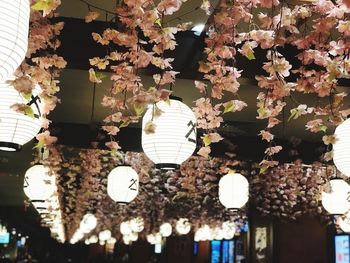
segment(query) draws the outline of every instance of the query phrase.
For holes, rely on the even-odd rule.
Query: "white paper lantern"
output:
[[[112,234],[111,236],[111,231],[109,230],[103,230],[105,231],[101,231],[99,234],[99,240],[102,241],[106,241],[111,238]]]
[[[230,171],[229,173],[221,178],[219,182],[219,199],[222,205],[229,209],[238,209],[244,206],[247,202],[249,198],[249,184],[246,178],[240,174]]]
[[[224,235],[224,239],[231,240],[229,239],[233,239],[236,231],[236,226],[234,222],[230,221],[224,221],[222,225],[222,230]]]
[[[176,169],[193,154],[196,148],[196,119],[194,114],[190,108],[179,100],[171,99],[169,104],[163,101],[158,102],[155,106],[148,109],[143,117],[142,126],[142,148],[146,155],[155,163],[157,168],[164,169]],[[145,126],[152,120],[155,126],[155,132],[147,134],[144,130]],[[158,108],[162,112],[160,116],[153,116],[154,107]]]
[[[160,234],[164,237],[169,237],[172,233],[172,227],[170,223],[163,223],[160,227]]]
[[[42,202],[49,198],[54,193],[56,189],[55,180],[55,176],[49,176],[49,168],[42,165],[35,165],[28,169],[24,177],[24,192],[29,199],[33,202]]]
[[[30,18],[30,5],[29,0],[1,0],[0,3],[0,80],[4,80],[15,72],[24,59],[28,48],[29,16]]]
[[[40,92],[40,88],[38,85],[33,91],[33,95],[31,100],[29,103],[34,114],[34,118],[25,115],[12,110],[10,107],[16,103],[28,105],[28,101],[21,96],[14,88],[14,87],[4,81],[0,81],[0,150],[5,151],[19,151],[22,147],[25,144],[31,140],[37,135],[41,128],[42,123],[41,116],[41,103],[37,96]],[[1,40],[1,33],[0,38]],[[1,6],[1,0],[0,5]]]
[[[107,240],[107,244],[113,245],[118,241],[113,237],[112,237]]]
[[[130,240],[130,241],[134,242],[138,240],[138,233],[134,232],[132,232],[132,233],[128,235],[128,236]]]
[[[148,242],[153,245],[157,244],[161,244],[162,242],[162,235],[159,233],[153,233],[155,234],[150,234],[146,236]]]
[[[119,166],[111,171],[108,177],[107,193],[116,203],[121,204],[126,204],[130,202],[135,199],[138,193],[139,189],[139,177],[137,173],[129,166]]]
[[[191,229],[191,224],[187,218],[180,218],[176,223],[176,231],[181,235],[185,235],[189,233]]]
[[[142,217],[138,217],[136,218],[135,218],[131,220],[130,221],[130,227],[132,231],[138,233],[143,231],[144,227],[144,221]]]
[[[85,214],[80,224],[80,227],[84,233],[90,233],[97,225],[97,219],[93,214],[89,213]]]
[[[334,163],[338,170],[346,176],[350,177],[350,123],[350,119],[348,119],[345,121],[336,128],[335,133],[334,133],[337,139],[337,140],[333,145],[333,159]]]
[[[350,233],[350,215],[348,212],[343,219],[343,217],[339,217],[338,221],[337,222],[342,231],[346,233]]]
[[[98,237],[96,235],[92,235],[89,239],[90,244],[94,244],[98,242]]]
[[[336,178],[338,179],[334,179],[330,180],[331,191],[330,193],[322,192],[322,204],[326,211],[331,214],[334,215],[341,215],[347,212],[350,208],[349,196],[350,192],[350,185],[346,182],[344,180],[340,179]]]
[[[122,222],[120,226],[120,231],[122,235],[128,235],[132,233],[132,231],[131,226],[129,221],[125,221],[127,222]]]

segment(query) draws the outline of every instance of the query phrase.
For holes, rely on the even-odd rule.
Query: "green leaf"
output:
[[[206,134],[203,139],[203,141],[205,145],[205,147],[210,145],[212,142],[209,136]]]
[[[260,169],[259,173],[262,174],[266,172],[269,167],[270,166],[264,165],[260,167]]]
[[[326,132],[328,128],[326,125],[321,125],[320,130],[324,132]]]
[[[34,113],[33,109],[29,106],[25,107],[25,108],[24,112],[26,116],[33,118],[35,117],[34,114]]]
[[[54,0],[38,0],[35,4],[31,6],[32,9],[38,11],[43,11],[49,9],[50,9],[50,7],[54,4]]]
[[[105,79],[107,76],[107,75],[101,72],[97,72],[96,75],[97,78],[103,80],[101,79]]]
[[[235,106],[233,102],[234,101],[230,101],[224,104],[224,114],[229,112],[233,112],[235,110]]]
[[[254,60],[255,58],[254,52],[252,50],[250,53],[249,51],[246,57],[249,59],[247,60]]]
[[[121,122],[121,123],[119,127],[119,128],[123,128],[128,126],[129,124],[129,122],[123,122],[125,121]]]
[[[25,100],[30,101],[32,96],[32,93],[25,93],[23,92],[19,94],[25,99]]]
[[[138,116],[142,115],[146,108],[147,107],[143,104],[135,103],[133,106],[135,111],[137,115]]]

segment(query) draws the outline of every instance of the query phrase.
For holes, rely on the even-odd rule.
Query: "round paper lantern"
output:
[[[23,188],[26,195],[32,202],[43,202],[51,196],[54,192],[56,188],[55,181],[55,176],[49,176],[49,168],[42,165],[35,165],[28,169],[24,177],[24,184]]]
[[[160,234],[164,237],[169,237],[172,233],[172,227],[170,223],[163,223],[160,227]]]
[[[111,238],[112,234],[111,236],[111,231],[109,230],[103,230],[105,231],[101,231],[99,234],[99,240],[102,241],[106,241]]]
[[[341,215],[347,212],[350,208],[350,203],[348,199],[349,198],[350,190],[350,186],[348,183],[341,179],[337,178],[338,179],[334,179],[330,180],[331,191],[330,193],[322,192],[322,204],[326,211],[331,214],[334,215]]]
[[[193,154],[196,148],[196,119],[194,114],[191,109],[179,100],[171,99],[169,103],[162,101],[158,102],[155,106],[149,108],[144,115],[142,123],[142,147],[145,154],[155,163],[157,168],[162,169],[176,169]],[[145,128],[151,121],[155,126],[155,133],[149,133],[145,132]],[[161,111],[161,116],[152,116],[155,108]]]
[[[130,227],[132,231],[138,233],[143,231],[144,227],[144,221],[142,217],[137,217],[131,220],[130,221]]]
[[[98,237],[96,235],[92,235],[89,239],[90,244],[94,244],[98,242]]]
[[[346,233],[350,233],[350,216],[348,212],[344,218],[340,217],[337,222],[342,231]]]
[[[161,244],[162,242],[162,235],[160,233],[156,233],[154,234],[150,234],[146,236],[148,242],[153,245],[157,244]]]
[[[333,145],[333,160],[335,165],[340,172],[349,177],[350,175],[350,123],[350,119],[348,119],[345,121],[336,128],[335,133],[334,133],[337,139],[337,140]]]
[[[4,81],[0,81],[0,145],[0,150],[5,151],[19,151],[23,145],[33,139],[37,135],[41,128],[41,105],[40,100],[37,95],[40,93],[40,89],[38,85],[33,91],[33,95],[30,102],[23,98],[14,88],[14,87]],[[10,108],[10,107],[16,103],[29,105],[34,113],[34,117],[27,116],[21,113],[19,113]],[[1,14],[1,7],[0,12]],[[0,38],[1,40],[1,33]]]
[[[0,80],[5,80],[9,76],[15,72],[24,59],[28,48],[29,16],[30,18],[30,5],[29,0],[1,0],[0,3],[0,70]]]
[[[137,196],[139,189],[139,178],[137,173],[129,166],[119,166],[111,171],[108,177],[107,192],[110,197],[118,204],[126,204],[132,201]]]
[[[127,222],[122,222],[120,226],[120,231],[122,235],[128,235],[132,233],[132,231],[131,226],[129,221],[125,221]]]
[[[191,224],[187,218],[180,218],[176,223],[176,231],[181,235],[185,235],[189,233],[191,229]]]
[[[97,225],[97,219],[93,214],[89,213],[88,213],[86,214],[85,214],[80,224],[80,227],[84,233],[88,233],[92,231]]]
[[[247,202],[249,198],[249,184],[246,178],[240,174],[230,171],[229,173],[221,178],[219,182],[219,199],[222,205],[229,209],[238,209],[244,206]]]
[[[228,221],[224,221],[222,225],[222,230],[224,235],[224,239],[229,239],[227,240],[233,239],[236,231],[236,226],[234,222]]]
[[[127,236],[129,237],[130,241],[134,242],[138,240],[138,233],[133,232]]]

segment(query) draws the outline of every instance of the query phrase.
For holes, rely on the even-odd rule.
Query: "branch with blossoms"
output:
[[[94,69],[103,70],[108,68],[113,71],[111,88],[102,100],[102,105],[110,110],[111,114],[104,119],[103,130],[110,135],[111,141],[106,143],[106,146],[115,151],[120,149],[118,143],[114,141],[113,136],[117,135],[120,129],[127,126],[131,123],[135,123],[139,121],[148,105],[154,105],[154,114],[162,114],[155,105],[159,100],[168,101],[171,93],[166,87],[175,83],[176,72],[172,70],[171,62],[175,59],[165,57],[164,53],[168,50],[174,50],[176,46],[175,35],[178,31],[186,30],[186,24],[182,24],[175,27],[169,26],[164,22],[166,16],[172,15],[180,9],[184,1],[175,1],[163,0],[157,4],[153,1],[122,1],[116,10],[116,29],[108,28],[101,34],[93,33],[94,40],[100,44],[107,47],[109,51],[105,57],[101,58],[97,57],[90,59],[90,63],[94,68],[90,68],[90,81],[97,84],[103,82]],[[153,75],[154,85],[150,87],[144,87],[140,75],[140,71],[152,65],[158,69],[158,73]],[[151,133],[155,131],[155,125],[150,121],[145,127],[146,132]]]
[[[60,0],[51,1],[37,0],[31,2],[31,11],[29,34],[29,43],[26,58],[15,73],[16,79],[10,82],[23,98],[29,101],[31,100],[33,90],[38,84],[40,87],[39,98],[43,106],[41,109],[42,116],[41,116],[43,132],[37,135],[38,144],[36,146],[39,150],[45,146],[48,146],[55,142],[57,138],[50,136],[48,129],[50,122],[48,118],[49,113],[54,110],[59,100],[56,94],[60,90],[58,78],[60,70],[66,67],[66,62],[62,57],[55,55],[57,48],[61,45],[58,37],[64,25],[62,22],[54,23],[50,19],[55,16],[55,10],[60,4]],[[33,113],[31,107],[25,104],[14,104],[11,108],[28,116],[33,117]]]
[[[220,1],[216,10],[213,15],[213,22],[209,25],[208,36],[205,41],[206,45],[204,52],[206,59],[205,61],[200,61],[199,72],[204,73],[204,78],[209,84],[203,81],[195,81],[195,86],[203,96],[196,101],[196,107],[193,109],[196,115],[198,122],[197,127],[205,130],[202,140],[202,146],[197,153],[207,159],[211,151],[211,144],[221,141],[223,139],[216,131],[221,125],[223,121],[223,114],[240,111],[248,105],[239,99],[237,93],[240,85],[237,79],[241,76],[241,72],[235,66],[235,60],[236,50],[235,46],[238,35],[236,27],[240,22],[249,20],[250,16],[247,5],[238,1]],[[223,102],[223,96],[229,94],[238,98],[236,99]],[[203,5],[209,2],[204,0]]]

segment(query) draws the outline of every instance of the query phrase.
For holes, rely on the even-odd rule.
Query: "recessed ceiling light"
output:
[[[193,31],[195,35],[199,36],[201,34],[205,27],[205,24],[198,24],[196,25],[190,30]]]

